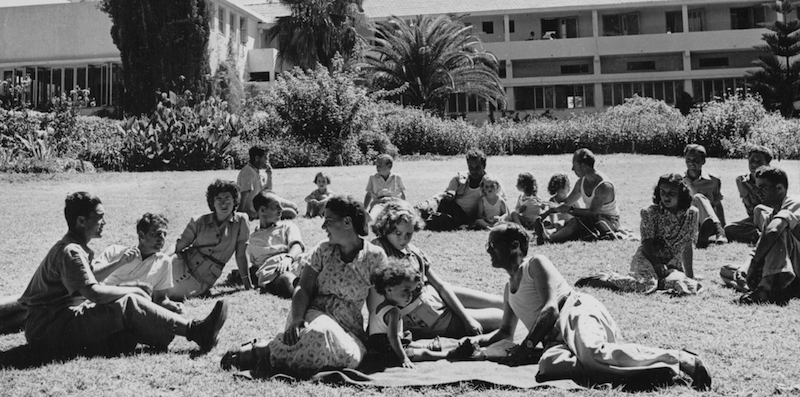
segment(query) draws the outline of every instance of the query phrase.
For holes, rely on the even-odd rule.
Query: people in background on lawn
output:
[[[544,205],[542,201],[538,196],[538,185],[534,176],[526,171],[518,175],[516,189],[522,193],[518,198],[517,202],[513,211],[508,214],[505,220],[519,224],[528,229],[533,229],[534,222],[540,215]]]
[[[369,177],[364,200],[364,205],[370,215],[370,219],[374,219],[381,210],[386,200],[393,198],[399,198],[405,200],[405,188],[401,176],[392,172],[393,162],[392,156],[385,154],[380,154],[375,161],[377,173]]]
[[[470,149],[466,156],[468,168],[468,173],[459,172],[452,178],[444,192],[433,197],[415,206],[425,222],[426,229],[438,231],[456,230],[463,225],[471,225],[477,218],[478,203],[480,202],[482,195],[480,184],[485,173],[486,163],[486,156],[480,149]],[[500,191],[499,195],[504,196],[504,192]]]
[[[504,198],[499,195],[501,188],[499,180],[491,175],[485,174],[481,182],[480,186],[482,194],[481,198],[478,203],[477,218],[473,225],[475,229],[482,230],[488,229],[500,221],[506,218],[508,214],[508,208]]]
[[[428,361],[434,361],[447,358],[468,358],[473,354],[474,345],[467,339],[462,347],[447,351],[435,351],[425,348],[413,347],[409,338],[404,334],[402,309],[410,305],[418,291],[422,286],[422,277],[420,272],[402,261],[389,259],[389,266],[380,267],[370,276],[375,292],[383,299],[369,312],[368,341],[367,346],[369,353],[373,354],[377,362],[386,366],[401,366],[405,368],[415,368],[413,362]]]
[[[169,291],[168,296],[173,300],[182,301],[186,298],[198,296],[207,293],[219,277],[225,265],[234,254],[240,277],[246,290],[252,289],[253,285],[248,268],[248,261],[246,252],[250,233],[248,214],[234,211],[239,206],[240,194],[236,183],[217,179],[207,187],[206,198],[210,213],[192,217],[177,242],[175,248],[175,256],[173,260],[173,278],[174,286]]]
[[[705,248],[712,242],[723,244],[728,242],[724,231],[725,221],[724,211],[722,206],[721,179],[703,170],[703,166],[706,161],[706,150],[702,145],[690,144],[684,148],[684,157],[687,168],[683,181],[687,186],[693,198],[692,204],[699,210],[699,233],[696,246],[700,248]]]
[[[755,171],[756,189],[762,202],[754,208],[753,218],[760,231],[760,236],[751,254],[748,262],[741,266],[727,265],[722,268],[721,275],[726,284],[737,286],[747,292],[739,298],[741,303],[773,303],[784,304],[800,294],[800,282],[797,277],[800,271],[800,197],[787,195],[789,185],[786,173],[781,169],[769,166],[761,166]]]
[[[370,243],[362,238],[367,235],[367,215],[362,204],[352,197],[339,195],[329,198],[322,227],[329,237],[311,250],[308,264],[303,267],[299,282],[293,296],[290,314],[284,333],[280,333],[265,346],[257,347],[253,353],[261,359],[255,360],[242,360],[241,349],[233,350],[223,357],[222,366],[254,370],[259,373],[270,373],[274,371],[284,371],[305,378],[324,368],[331,369],[356,368],[361,362],[366,352],[365,344],[367,340],[361,311],[371,287],[370,276],[376,268],[387,265],[387,256],[381,248]]]
[[[335,193],[327,187],[331,184],[331,178],[326,172],[318,172],[314,178],[314,183],[317,187],[317,189],[313,190],[305,199],[307,206],[305,217],[310,218],[319,216],[324,217],[325,206],[329,198],[333,196]]]
[[[680,294],[697,294],[699,285],[694,279],[693,266],[693,248],[698,234],[698,210],[692,206],[692,198],[687,187],[682,182],[683,176],[679,174],[664,174],[658,180],[653,195],[653,205],[641,210],[641,243],[631,261],[629,275],[624,276],[616,273],[608,273],[587,277],[576,282],[576,286],[593,286],[628,292],[638,292],[643,293],[652,292],[657,289],[670,290]]]
[[[548,200],[548,207],[555,208],[564,203],[569,195],[571,187],[568,175],[560,173],[552,175],[548,183],[548,192],[551,196]],[[546,211],[548,215],[543,216],[543,226],[548,234],[550,234],[561,229],[572,217],[572,215],[555,211]]]
[[[251,275],[258,288],[265,292],[285,298],[291,298],[297,281],[300,268],[300,257],[304,250],[304,246],[300,230],[292,220],[281,220],[282,208],[279,197],[275,194],[262,191],[253,198],[254,206],[259,215],[258,219],[259,223],[257,228],[250,236],[246,251]]]
[[[772,152],[769,148],[762,146],[753,146],[748,153],[748,163],[749,173],[736,177],[735,181],[741,199],[747,213],[747,217],[741,220],[729,223],[725,227],[725,234],[728,240],[732,241],[755,244],[759,237],[759,230],[753,219],[754,208],[758,205],[762,203],[757,192],[757,187],[755,181],[755,172],[760,166],[769,165],[773,157]]]
[[[529,237],[524,228],[515,224],[501,224],[491,229],[486,247],[492,266],[506,272],[509,278],[504,291],[504,313],[502,325],[497,332],[475,338],[483,345],[513,338],[519,319],[528,330],[527,337],[499,361],[512,365],[539,363],[539,370],[536,376],[537,381],[560,379],[573,379],[580,383],[623,383],[627,381],[647,382],[657,384],[683,372],[693,380],[692,387],[699,390],[709,390],[712,381],[709,371],[697,354],[686,351],[658,348],[622,342],[619,329],[605,306],[590,295],[573,290],[555,266],[543,255],[528,257]],[[541,343],[544,348],[543,354],[536,346]]]
[[[145,213],[137,223],[136,227],[138,239],[138,246],[112,245],[108,246],[92,263],[93,271],[96,280],[106,285],[121,285],[134,282],[142,282],[152,287],[152,301],[176,313],[182,313],[183,309],[182,303],[170,300],[166,293],[173,287],[172,256],[162,252],[165,243],[168,230],[168,220],[163,214]]]
[[[553,212],[572,215],[573,219],[569,220],[562,228],[551,234],[547,233],[542,222],[538,220],[535,225],[537,237],[537,245],[546,242],[559,243],[572,240],[585,239],[616,239],[616,233],[620,228],[619,218],[620,212],[617,204],[615,186],[605,175],[595,170],[595,156],[589,149],[581,148],[574,153],[572,161],[572,169],[578,177],[574,188],[561,205],[550,209],[544,213],[544,217]],[[586,208],[576,207],[580,199]]]
[[[414,339],[430,339],[438,336],[453,338],[475,335],[495,330],[499,326],[502,316],[502,297],[462,287],[454,286],[441,278],[429,260],[421,250],[411,243],[414,233],[420,230],[423,225],[410,203],[399,200],[390,200],[375,220],[374,230],[377,237],[373,243],[383,248],[389,258],[403,262],[420,272],[422,281],[422,288],[415,291],[412,302],[399,310],[403,316],[405,329],[411,331]],[[380,297],[372,291],[368,300],[368,308],[374,313]]]
[[[256,145],[249,148],[249,163],[242,168],[238,174],[237,181],[241,196],[238,206],[238,211],[248,214],[250,220],[255,220],[258,216],[257,212],[253,206],[252,200],[255,195],[263,190],[272,191],[273,187],[272,174],[272,168],[269,162],[269,153],[265,147]],[[297,215],[298,208],[295,203],[280,197],[283,209],[282,219],[294,219]]]
[[[100,199],[88,192],[77,192],[66,197],[64,212],[68,227],[68,233],[52,247],[35,272],[20,301],[27,308],[28,314],[25,327],[25,336],[29,344],[43,355],[61,357],[79,355],[113,355],[129,353],[140,343],[159,349],[166,349],[176,334],[199,344],[202,352],[207,352],[216,345],[218,333],[226,319],[228,307],[226,301],[218,301],[209,315],[203,320],[189,320],[153,302],[148,287],[104,285],[96,280],[91,264],[94,254],[87,244],[93,239],[102,237],[105,220],[105,211]]]

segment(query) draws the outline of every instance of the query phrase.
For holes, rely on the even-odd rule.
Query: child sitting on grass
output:
[[[552,176],[548,184],[548,192],[551,196],[548,201],[554,208],[565,202],[571,190],[569,178],[566,174],[558,173]],[[566,222],[572,218],[572,215],[557,212],[549,213],[549,210],[544,222],[544,226],[552,233],[562,228]]]
[[[521,225],[527,229],[532,229],[534,221],[539,217],[543,204],[541,200],[538,196],[538,186],[535,178],[531,173],[524,172],[519,174],[516,187],[523,194],[519,196],[515,209],[508,215],[507,220]]]
[[[297,225],[288,220],[280,220],[282,208],[279,198],[273,193],[262,191],[253,198],[253,205],[258,214],[259,226],[251,235],[247,249],[247,255],[252,279],[257,279],[256,285],[265,292],[285,298],[291,298],[298,279],[297,275],[300,271],[298,258],[305,251],[300,231]]]
[[[405,368],[415,368],[413,361],[434,361],[442,359],[456,360],[470,358],[476,348],[468,338],[458,347],[448,352],[434,351],[428,349],[412,347],[409,338],[404,339],[401,309],[411,303],[416,290],[422,288],[422,277],[418,270],[400,261],[390,260],[387,266],[380,267],[371,274],[371,281],[376,292],[384,298],[369,315],[369,336],[367,346],[368,350],[374,357],[379,362],[388,366],[401,366]]]
[[[304,199],[307,204],[307,208],[305,216],[308,218],[312,218],[318,216],[324,217],[324,210],[328,200],[335,193],[328,189],[328,185],[332,182],[330,176],[322,172],[318,172],[314,178],[314,182],[318,187],[313,191]]]
[[[483,230],[489,229],[508,214],[508,208],[503,198],[498,193],[500,190],[500,181],[488,174],[484,175],[480,185],[482,196],[478,203],[477,214],[477,218],[474,224],[474,229]]]
[[[399,198],[405,200],[405,187],[400,175],[391,173],[393,165],[393,157],[387,154],[382,154],[377,157],[375,162],[377,173],[373,175],[369,178],[364,201],[364,208],[368,211],[371,220],[374,220],[381,211],[385,202],[389,199],[394,198]]]
[[[653,205],[641,210],[641,244],[631,260],[630,273],[626,276],[615,273],[586,277],[576,282],[576,286],[587,286],[602,287],[621,291],[647,293],[660,289],[670,290],[677,294],[697,294],[701,286],[694,280],[693,265],[693,246],[698,234],[698,211],[692,204],[692,198],[688,189],[683,182],[683,176],[679,174],[665,174],[660,177],[653,193]]]

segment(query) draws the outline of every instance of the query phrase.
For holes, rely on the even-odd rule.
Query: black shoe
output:
[[[699,229],[698,238],[696,245],[697,248],[702,249],[707,248],[710,243],[710,238],[716,234],[717,230],[717,225],[710,219],[706,219],[701,225]]]
[[[472,357],[474,353],[479,349],[470,339],[465,339],[463,343],[456,348],[452,350],[447,353],[446,358],[449,361],[453,361],[466,360]]]
[[[541,218],[537,218],[536,220],[535,218],[533,225],[536,236],[536,243],[537,245],[541,245],[545,244],[546,240],[546,238],[543,224]]]
[[[214,348],[218,341],[218,334],[225,322],[227,317],[228,305],[226,301],[222,300],[217,302],[209,315],[204,320],[192,320],[189,326],[186,336],[188,340],[196,342],[199,346],[202,352],[207,352]]]

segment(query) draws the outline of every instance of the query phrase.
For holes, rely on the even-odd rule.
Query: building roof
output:
[[[54,4],[69,3],[69,0],[0,0],[0,8],[20,7],[27,6],[32,6],[46,4]]]
[[[363,7],[368,17],[379,20],[395,16],[405,17],[417,15],[470,14],[475,15],[500,14],[506,12],[519,13],[528,11],[535,12],[543,12],[582,9],[606,9],[673,5],[678,6],[686,4],[697,0],[490,0],[363,0]],[[265,18],[269,22],[274,22],[275,18],[291,14],[289,8],[281,4],[279,0],[237,0]],[[753,0],[705,0],[703,4],[720,3],[753,3]]]

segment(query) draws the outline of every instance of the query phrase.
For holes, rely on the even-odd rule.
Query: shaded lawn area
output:
[[[0,335],[0,389],[3,395],[61,395],[65,394],[106,395],[279,395],[284,396],[327,395],[487,395],[514,396],[531,395],[531,391],[480,388],[466,384],[435,388],[387,389],[340,387],[308,383],[291,384],[273,381],[242,381],[219,369],[219,357],[228,349],[253,338],[270,338],[282,330],[291,302],[253,292],[238,291],[223,284],[224,278],[236,266],[231,260],[212,293],[230,300],[233,305],[218,347],[206,356],[194,356],[195,345],[177,337],[166,355],[143,352],[132,357],[79,359],[63,363],[42,364],[24,355],[24,334]],[[794,301],[788,307],[758,306],[746,307],[732,303],[738,294],[719,285],[718,270],[722,264],[745,261],[750,248],[740,243],[695,251],[695,272],[705,278],[706,291],[702,295],[677,299],[662,295],[642,296],[586,289],[606,304],[623,331],[626,341],[668,348],[687,348],[699,352],[714,372],[713,394],[772,394],[778,386],[798,383],[800,368],[795,364],[800,353],[800,303]],[[207,212],[205,189],[214,178],[236,179],[237,171],[211,171],[207,172],[131,173],[40,176],[0,175],[0,204],[4,209],[0,215],[4,227],[0,234],[0,295],[21,294],[46,251],[67,231],[62,210],[65,195],[83,189],[97,194],[105,203],[107,223],[103,238],[90,243],[96,253],[112,243],[136,244],[135,221],[145,212],[162,212],[171,220],[169,241],[175,241],[192,215]],[[491,268],[484,246],[488,232],[465,231],[442,233],[420,232],[413,240],[431,259],[442,278],[452,283],[500,294],[508,275]],[[599,155],[596,167],[615,181],[624,226],[638,233],[640,209],[650,204],[654,184],[662,173],[684,171],[682,158],[661,156]],[[603,270],[626,272],[637,241],[586,243],[580,242],[531,248],[532,252],[548,255],[569,281]],[[311,183],[317,171],[323,170],[332,176],[331,190],[363,198],[368,176],[376,171],[371,165],[353,167],[280,169],[274,172],[276,191],[304,207],[303,198],[316,187]],[[570,155],[490,157],[487,170],[500,178],[512,207],[519,193],[514,188],[518,172],[529,171],[538,179],[540,197],[547,198],[546,183],[554,172],[566,172],[574,183]],[[415,204],[444,189],[454,172],[467,170],[463,157],[396,162],[393,170],[403,176],[409,201]],[[734,182],[735,176],[747,172],[746,161],[710,159],[705,167],[722,178],[726,216],[729,222],[745,216]],[[297,220],[308,248],[322,240],[321,219]],[[800,182],[800,161],[773,162],[789,173],[790,193],[797,193]],[[203,316],[212,308],[213,298],[187,301],[187,316]],[[644,393],[657,396],[694,392],[681,387]],[[536,395],[573,394],[559,390],[534,391]],[[589,390],[580,395],[608,395],[609,391]]]

